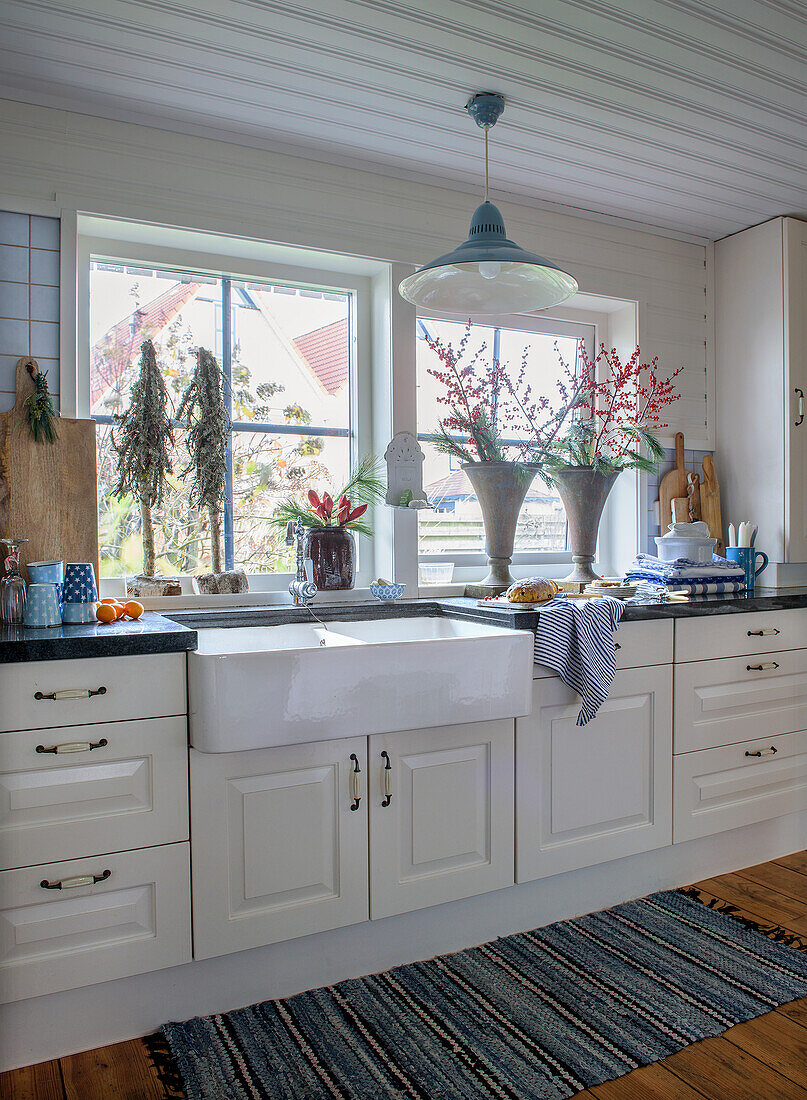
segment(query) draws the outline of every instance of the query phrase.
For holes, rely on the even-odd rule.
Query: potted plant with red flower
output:
[[[314,582],[319,590],[344,590],[354,588],[356,559],[354,531],[371,537],[372,529],[364,518],[369,506],[385,497],[385,483],[377,476],[375,460],[369,456],[362,460],[349,480],[337,494],[309,490],[303,502],[290,497],[280,505],[273,516],[273,522],[284,529],[289,522],[300,521],[304,527],[303,557],[312,561]]]
[[[666,455],[656,435],[666,425],[660,421],[663,408],[679,398],[673,383],[683,366],[664,379],[659,376],[658,357],[642,363],[640,348],[636,347],[629,360],[623,364],[616,350],[601,345],[599,353],[592,362],[580,344],[577,377],[579,394],[568,429],[552,440],[543,465],[544,477],[556,486],[567,514],[574,569],[565,581],[583,585],[599,578],[593,570],[599,524],[606,500],[620,472],[630,468],[651,472]],[[561,365],[570,378],[571,371],[558,352]]]

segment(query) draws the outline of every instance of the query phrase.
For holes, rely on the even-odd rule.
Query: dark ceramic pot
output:
[[[343,527],[315,527],[306,528],[303,546],[303,557],[311,559],[313,566],[313,580],[320,591],[353,589],[355,582],[355,541],[351,532]]]

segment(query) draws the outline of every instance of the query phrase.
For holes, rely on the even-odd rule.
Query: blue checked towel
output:
[[[614,635],[624,610],[624,602],[612,597],[597,597],[589,600],[565,600],[559,597],[541,608],[535,638],[535,662],[550,668],[574,691],[581,696],[582,703],[576,724],[581,727],[594,718],[607,697],[616,671]]]

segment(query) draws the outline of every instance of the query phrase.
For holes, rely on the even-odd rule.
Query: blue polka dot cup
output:
[[[92,563],[68,563],[65,570],[63,597],[65,603],[95,603],[98,599],[98,595],[94,571]]]
[[[394,583],[388,584],[370,583],[370,592],[373,597],[383,602],[393,601],[398,599],[402,596],[406,586],[406,583]]]
[[[26,603],[23,621],[23,626],[31,628],[46,628],[60,626],[62,621],[58,587],[57,583],[33,583],[28,585]]]

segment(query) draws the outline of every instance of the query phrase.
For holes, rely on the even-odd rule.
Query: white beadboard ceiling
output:
[[[780,214],[807,216],[807,4],[800,0],[291,0],[0,0],[0,96],[208,136],[409,178],[478,190],[482,165],[482,134],[462,109],[470,93],[484,89],[502,93],[508,106],[491,139],[492,196],[618,217],[678,234],[714,239]]]

